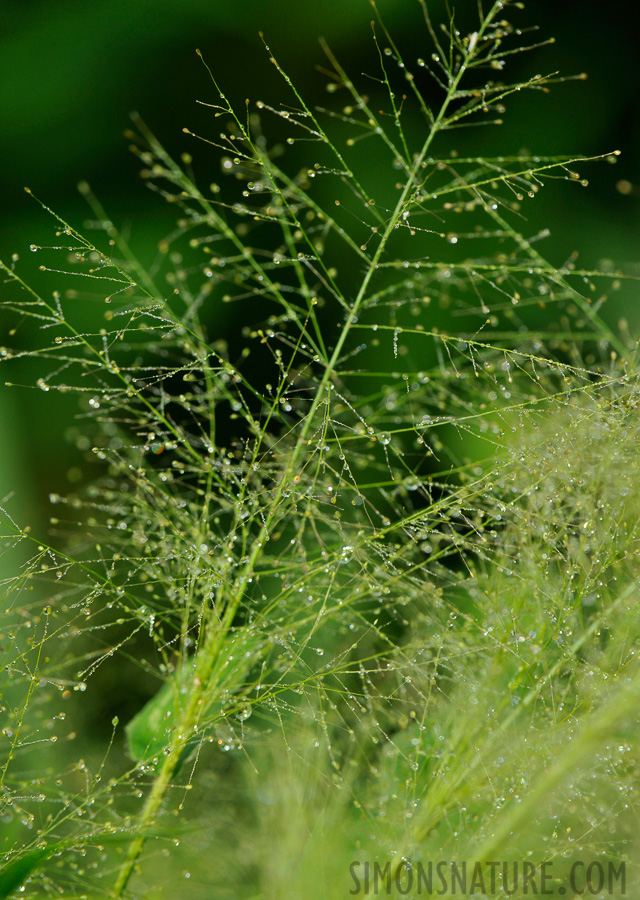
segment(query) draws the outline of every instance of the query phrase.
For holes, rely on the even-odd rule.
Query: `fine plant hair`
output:
[[[552,889],[562,888],[574,860],[626,861],[629,884],[636,831],[640,627],[636,600],[640,499],[638,392],[633,342],[600,315],[621,275],[545,258],[546,231],[531,233],[526,216],[550,178],[580,191],[587,159],[564,156],[464,156],[454,152],[459,128],[501,125],[506,103],[565,79],[539,74],[513,84],[508,77],[514,54],[543,45],[516,3],[478,4],[440,24],[420,0],[415,13],[431,49],[423,59],[406,59],[375,10],[370,77],[354,78],[326,45],[329,108],[310,106],[266,43],[267,57],[283,78],[284,100],[233,106],[210,70],[210,130],[188,135],[223,174],[219,184],[192,170],[189,153],[176,163],[140,119],[129,136],[149,187],[176,210],[176,223],[150,262],[141,262],[86,183],[80,185],[93,220],[79,229],[41,203],[55,223],[53,246],[31,246],[54,285],[47,294],[33,288],[18,256],[3,266],[2,319],[17,337],[0,350],[10,382],[78,396],[72,436],[86,462],[85,482],[66,496],[53,495],[49,531],[36,535],[19,515],[20,497],[3,500],[0,525],[7,560],[1,632],[0,897],[344,898],[376,861],[394,897],[428,860],[546,860],[554,863]],[[121,710],[97,726],[95,709]],[[500,869],[494,896],[510,894]]]

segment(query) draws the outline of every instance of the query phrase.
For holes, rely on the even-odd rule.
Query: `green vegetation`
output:
[[[396,892],[429,860],[506,860],[553,865],[549,896],[563,896],[574,862],[626,863],[627,885],[635,875],[640,622],[636,610],[640,497],[638,391],[634,348],[623,323],[614,331],[600,313],[622,275],[544,258],[545,231],[530,232],[527,211],[551,178],[582,190],[587,159],[523,155],[463,157],[453,149],[460,127],[500,124],[513,94],[547,90],[557,75],[509,83],[511,56],[535,44],[517,3],[498,2],[462,21],[434,22],[420,0],[426,58],[406,60],[381,20],[374,22],[372,76],[357,83],[326,46],[330,108],[312,109],[267,47],[288,93],[282,102],[253,101],[236,110],[211,72],[211,133],[199,135],[221,162],[221,183],[194,175],[188,153],[178,165],[140,120],[130,136],[148,186],[176,209],[176,226],[144,264],[85,183],[81,187],[93,219],[79,230],[54,213],[54,246],[31,246],[41,267],[64,286],[46,294],[33,289],[17,257],[4,269],[3,314],[13,335],[27,329],[32,343],[0,350],[11,383],[35,382],[54,404],[59,392],[78,395],[69,433],[88,462],[85,481],[69,496],[53,495],[49,535],[37,535],[2,508],[0,527],[13,575],[5,581],[0,645],[3,727],[0,897],[344,898],[368,864],[386,867]],[[512,894],[500,875],[493,897]],[[363,164],[372,153],[379,162],[375,176]]]

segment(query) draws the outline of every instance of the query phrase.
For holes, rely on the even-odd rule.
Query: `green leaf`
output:
[[[46,859],[66,845],[60,842],[30,851],[8,863],[0,871],[0,900],[10,897]]]
[[[170,746],[174,727],[189,696],[189,690],[200,662],[201,654],[197,654],[187,663],[174,673],[172,680],[164,685],[145,705],[126,726],[129,753],[135,761],[151,761],[160,756]],[[204,715],[210,712],[215,703],[225,694],[232,695],[242,688],[252,667],[265,654],[265,642],[263,637],[245,629],[240,629],[227,638],[210,676],[208,689],[209,701]],[[190,741],[183,754],[178,767],[182,764],[205,732],[200,730],[198,737]]]

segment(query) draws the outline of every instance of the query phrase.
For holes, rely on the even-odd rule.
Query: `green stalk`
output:
[[[146,840],[147,833],[163,803],[182,752],[192,736],[199,717],[203,697],[207,691],[209,677],[215,665],[220,648],[233,622],[242,599],[246,578],[251,576],[259,559],[270,528],[277,516],[284,491],[298,462],[315,419],[315,414],[323,401],[352,325],[366,296],[370,282],[417,178],[424,160],[445,119],[448,108],[454,97],[471,58],[470,53],[464,59],[457,73],[448,86],[447,93],[440,110],[412,167],[408,178],[372,258],[320,382],[296,443],[285,467],[267,513],[245,564],[236,577],[230,592],[221,621],[212,627],[202,652],[203,667],[194,680],[193,689],[183,713],[177,722],[170,748],[140,815],[136,826],[140,834],[130,843],[126,857],[120,868],[114,888],[114,898],[121,898]],[[495,3],[478,31],[481,36],[502,4]],[[225,582],[224,574],[231,568],[229,562],[221,580]],[[228,236],[237,240],[232,231]]]

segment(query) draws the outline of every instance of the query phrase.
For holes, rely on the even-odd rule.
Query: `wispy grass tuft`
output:
[[[638,641],[639,399],[634,347],[599,315],[620,275],[550,262],[542,252],[547,232],[529,233],[526,209],[551,177],[577,191],[588,158],[518,156],[461,158],[454,153],[456,128],[502,123],[506,101],[525,90],[547,90],[556,74],[509,83],[510,56],[539,44],[504,16],[522,17],[517,3],[496,2],[461,32],[456,21],[434,23],[421,0],[428,59],[405,60],[379,16],[373,26],[373,97],[368,97],[326,46],[331,109],[311,108],[268,46],[288,93],[281,103],[260,100],[236,111],[211,72],[212,133],[194,136],[220,161],[221,184],[196,182],[188,153],[177,164],[139,119],[129,136],[149,187],[176,208],[176,225],[151,261],[140,261],[87,184],[79,186],[93,213],[92,228],[77,229],[54,212],[54,246],[31,248],[60,285],[50,300],[31,287],[19,259],[4,265],[3,316],[29,330],[32,345],[1,349],[13,381],[79,396],[73,438],[96,474],[69,496],[51,495],[50,534],[34,536],[7,502],[0,523],[16,574],[6,579],[2,636],[3,759],[0,774],[3,832],[0,896],[162,897],[345,897],[370,862],[385,867],[399,897],[404,880],[429,860],[546,860],[554,863],[553,892],[564,892],[573,860],[632,860],[637,782]],[[499,877],[495,897],[510,893]]]

